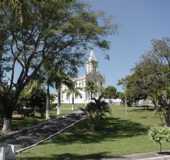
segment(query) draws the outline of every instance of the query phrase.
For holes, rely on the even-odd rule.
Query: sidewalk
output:
[[[134,154],[122,156],[115,158],[109,158],[97,159],[100,160],[170,160],[170,153],[165,154],[151,153],[140,153],[138,154]]]

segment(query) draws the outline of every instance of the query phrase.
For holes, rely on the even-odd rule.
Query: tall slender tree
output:
[[[85,90],[86,90],[89,95],[90,95],[90,96],[91,101],[94,97],[95,99],[96,94],[98,91],[98,87],[95,82],[91,81],[87,81]]]
[[[64,73],[63,71],[59,71],[58,76],[57,74],[55,84],[57,91],[57,106],[56,107],[57,111],[57,115],[61,114],[60,113],[61,107],[61,94],[62,90],[61,89],[62,85],[64,85],[68,87],[70,87],[72,84],[71,85],[72,81],[69,76]]]
[[[74,110],[75,100],[75,98],[80,97],[81,98],[82,97],[81,92],[82,88],[76,86],[76,84],[73,80],[72,85],[68,86],[68,89],[66,89],[67,94],[66,92],[67,98],[70,98],[71,97],[72,108],[72,112]]]
[[[103,92],[103,87],[104,79],[102,75],[98,72],[94,71],[91,71],[93,72],[87,74],[86,77],[86,85],[85,89],[90,96],[90,99],[97,97],[99,97]]]

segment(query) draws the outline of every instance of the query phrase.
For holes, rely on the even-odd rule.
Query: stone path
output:
[[[49,120],[38,124],[33,126],[33,127],[26,128],[7,136],[3,137],[0,138],[0,143],[3,144],[11,144],[15,145],[15,149],[17,153],[30,148],[39,144],[49,139],[62,132],[66,129],[72,126],[82,120],[86,118],[85,114],[83,112],[79,111],[80,112],[75,112],[67,116],[62,118],[52,119]]]
[[[138,154],[124,155],[113,158],[103,158],[99,160],[170,160],[170,156],[169,154],[165,154],[151,153],[142,153],[140,154],[140,153]]]
[[[170,160],[170,155],[166,154],[168,155],[164,154],[166,155],[154,153],[145,153],[143,154],[134,154],[126,156],[127,159],[130,160]]]

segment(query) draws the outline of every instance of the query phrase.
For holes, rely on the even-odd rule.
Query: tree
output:
[[[126,102],[126,98],[124,92],[122,92],[118,91],[117,94],[117,98],[121,99],[123,105],[124,103],[124,106]]]
[[[95,82],[91,81],[87,81],[85,89],[90,96],[91,101],[94,97],[95,99],[96,94],[98,91],[98,87]]]
[[[122,81],[126,88],[126,96],[129,96],[133,101],[136,100],[148,98],[152,100],[153,103],[157,109],[161,110],[164,116],[165,120],[167,126],[170,126],[170,39],[163,39],[161,40],[154,40],[152,43],[152,50],[147,54],[142,57],[141,61],[137,64],[133,70],[133,73],[127,77]]]
[[[76,84],[73,80],[72,85],[70,85],[66,91],[67,93],[67,95],[68,99],[71,95],[72,103],[72,112],[74,109],[74,102],[75,104],[74,99],[77,97],[81,97],[81,91],[80,93],[81,88],[80,87],[76,87]]]
[[[46,120],[50,119],[49,113],[50,107],[50,84],[51,83],[47,82],[47,86],[46,97]]]
[[[103,93],[105,98],[109,98],[110,99],[118,97],[117,96],[117,89],[113,86],[109,86],[104,89],[104,93]]]
[[[43,69],[44,73],[44,78],[46,82],[47,88],[47,94],[48,92],[46,99],[46,110],[47,112],[46,117],[49,117],[48,112],[50,111],[48,111],[50,107],[50,92],[49,87],[53,87],[53,88],[57,89],[58,95],[57,97],[58,101],[56,109],[57,109],[57,115],[61,114],[60,113],[61,103],[61,86],[63,85],[67,85],[65,86],[70,87],[72,86],[72,82],[71,77],[75,77],[77,75],[78,71],[78,66],[82,63],[79,58],[79,56],[73,60],[72,58],[63,56],[58,57],[58,59],[56,59],[52,56],[48,56],[48,57],[45,61]]]
[[[94,71],[91,72],[86,75],[86,85],[85,89],[90,96],[90,100],[91,99],[98,96],[98,97],[102,94],[103,90],[103,86],[104,80],[103,76],[98,72],[97,73],[95,69]],[[94,63],[96,63],[95,61]]]
[[[4,48],[3,47],[3,46],[5,39],[4,31],[0,31],[0,85],[2,82],[3,74],[3,70],[2,65],[3,61],[2,57]]]
[[[146,91],[144,86],[143,85],[143,75],[141,74],[137,74],[140,72],[135,72],[131,75],[128,75],[126,78],[122,79],[119,81],[119,85],[124,85],[125,87],[125,92],[126,102],[128,106],[131,106],[134,102],[135,104],[138,100],[142,99],[146,99],[147,97]]]
[[[20,113],[28,116],[31,115],[29,114],[34,115],[35,111],[40,113],[42,118],[44,118],[45,108],[46,95],[44,87],[40,81],[38,80],[32,80],[24,89],[21,94],[19,98],[16,110]]]
[[[159,153],[163,152],[162,151],[162,146],[163,142],[169,142],[170,140],[170,128],[168,127],[158,127],[154,128],[151,128],[149,131],[149,135],[154,142],[158,144],[159,144]]]
[[[60,113],[61,105],[61,89],[62,85],[67,85],[65,86],[70,87],[72,85],[72,81],[70,77],[63,72],[64,71],[59,70],[57,75],[56,78],[55,85],[58,92],[57,97],[57,108],[56,106],[57,111],[57,115],[61,114]]]
[[[3,52],[3,58],[7,60],[0,65],[5,68],[3,75],[5,75],[1,84],[3,89],[3,93],[0,100],[3,107],[3,117],[4,121],[3,126],[3,132],[10,130],[13,110],[16,108],[20,94],[26,85],[34,78],[38,77],[37,74],[41,68],[45,60],[49,55],[53,55],[56,59],[61,56],[69,57],[73,61],[78,58],[82,62],[85,49],[96,45],[102,48],[108,48],[108,43],[103,37],[111,32],[109,23],[103,23],[98,19],[100,18],[99,14],[89,10],[87,6],[74,0],[49,0],[41,1],[37,0],[25,1],[20,1],[16,8],[10,0],[5,3],[7,1],[0,1],[0,17],[3,17],[4,21],[0,24],[0,28],[5,28],[6,39],[1,45],[5,49]]]

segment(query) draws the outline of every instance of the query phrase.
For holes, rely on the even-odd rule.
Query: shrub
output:
[[[156,128],[151,128],[149,131],[149,135],[154,142],[158,144],[159,144],[160,150],[161,153],[162,151],[162,144],[165,142],[169,142],[170,140],[170,128],[166,127],[154,127]]]
[[[102,119],[103,121],[107,113],[110,113],[110,107],[103,99],[102,101],[102,97],[101,95],[98,99],[94,98],[92,99],[94,100],[87,104],[87,105],[85,109],[83,109],[87,115],[89,120],[89,124],[91,127],[91,129],[96,129],[100,127],[101,125]]]

